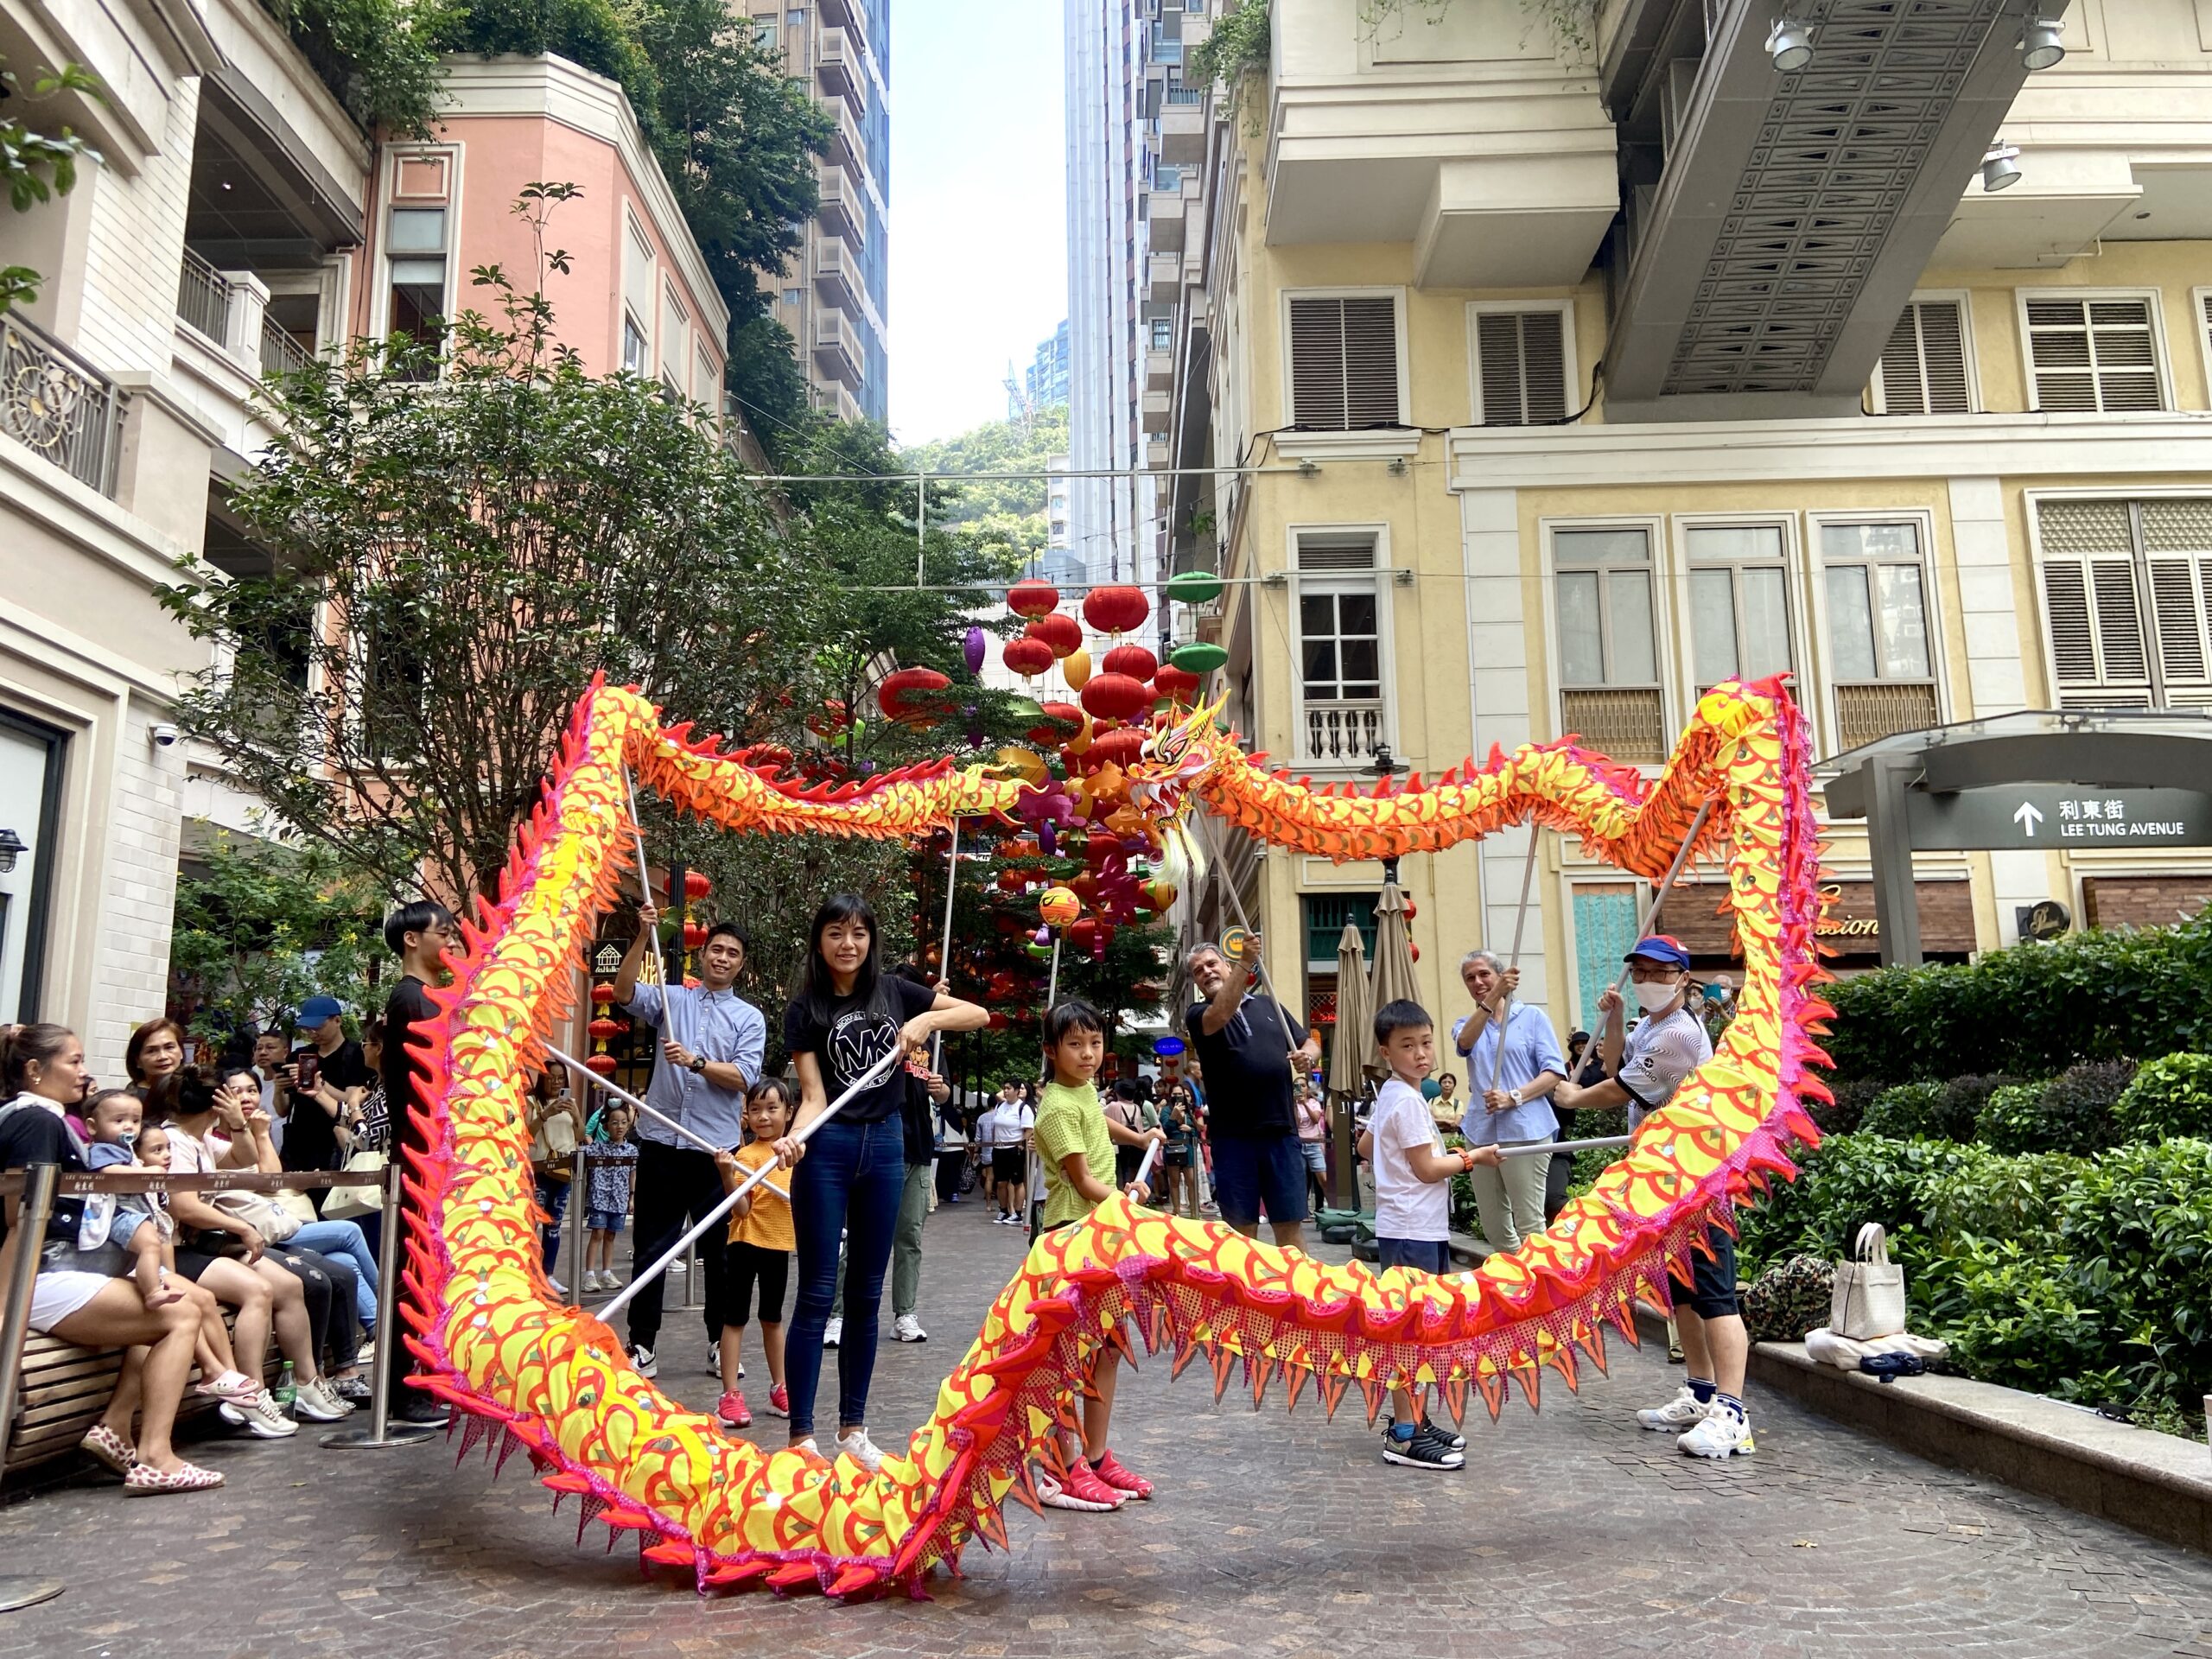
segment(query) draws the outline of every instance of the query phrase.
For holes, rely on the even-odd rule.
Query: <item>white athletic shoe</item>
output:
[[[294,1408],[296,1416],[321,1422],[340,1421],[353,1412],[354,1408],[334,1394],[326,1379],[318,1377],[315,1381],[297,1383]]]
[[[913,1313],[898,1315],[894,1321],[893,1332],[895,1340],[903,1343],[922,1343],[927,1340],[926,1333]]]
[[[1703,1421],[1707,1414],[1708,1406],[1699,1402],[1692,1391],[1685,1385],[1675,1397],[1661,1407],[1639,1410],[1637,1414],[1640,1426],[1648,1431],[1681,1433]]]
[[[1750,1455],[1756,1451],[1753,1437],[1746,1418],[1728,1408],[1716,1406],[1698,1424],[1677,1439],[1678,1448],[1687,1455],[1722,1460],[1734,1455]]]
[[[632,1349],[631,1357],[634,1368],[642,1378],[651,1379],[657,1376],[657,1358],[652,1348],[642,1344]]]
[[[297,1433],[298,1424],[278,1407],[272,1395],[264,1387],[251,1401],[224,1402],[218,1410],[226,1421],[246,1428],[256,1437],[266,1440],[287,1439]]]
[[[840,1454],[851,1456],[871,1475],[879,1471],[885,1455],[869,1439],[865,1429],[861,1427],[839,1438],[836,1443]]]
[[[588,1268],[583,1278],[583,1289],[588,1294],[599,1294],[603,1288],[601,1274],[597,1269]]]
[[[823,1340],[825,1348],[836,1348],[841,1344],[843,1319],[834,1316],[826,1322]]]

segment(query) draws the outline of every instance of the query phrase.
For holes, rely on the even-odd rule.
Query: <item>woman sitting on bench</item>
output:
[[[17,1250],[29,1247],[41,1253],[30,1318],[31,1329],[91,1350],[122,1346],[145,1351],[137,1388],[118,1388],[103,1421],[86,1438],[88,1450],[123,1471],[126,1492],[137,1495],[207,1490],[223,1484],[223,1476],[181,1459],[171,1445],[171,1429],[191,1369],[201,1311],[182,1285],[160,1281],[149,1290],[130,1277],[130,1258],[118,1245],[79,1250],[83,1200],[57,1197],[42,1239],[26,1239],[20,1224],[21,1198],[4,1201],[9,1230],[0,1249],[0,1283],[4,1283]],[[0,1041],[0,1173],[48,1163],[73,1173],[86,1169],[84,1149],[66,1119],[85,1093],[83,1046],[74,1033],[56,1024],[33,1024],[12,1028]],[[130,1442],[133,1396],[143,1409],[136,1446]]]

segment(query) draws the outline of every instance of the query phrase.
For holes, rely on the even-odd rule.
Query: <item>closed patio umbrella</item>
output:
[[[1405,915],[1407,903],[1392,871],[1374,908],[1377,924],[1376,951],[1370,982],[1372,1002],[1369,1016],[1391,1001],[1419,1001],[1419,996]]]
[[[1364,1089],[1363,1065],[1372,1052],[1371,1032],[1373,1006],[1369,997],[1369,972],[1362,932],[1356,923],[1347,923],[1341,937],[1338,958],[1337,1021],[1330,1051],[1326,1084],[1334,1101],[1331,1116],[1330,1198],[1334,1209],[1360,1209],[1353,1145],[1353,1108]]]

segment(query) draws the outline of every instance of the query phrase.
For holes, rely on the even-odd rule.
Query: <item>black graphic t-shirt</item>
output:
[[[808,1052],[817,1058],[828,1102],[832,1102],[895,1048],[903,1023],[932,1007],[935,992],[902,979],[887,978],[881,982],[887,1007],[896,1011],[895,1019],[871,1014],[858,996],[833,1003],[827,1024],[810,1017],[804,1001],[794,1000],[786,1008],[783,1035],[785,1049],[792,1055]],[[856,1122],[880,1122],[901,1111],[906,1100],[907,1078],[903,1066],[894,1066],[844,1109],[840,1116]]]

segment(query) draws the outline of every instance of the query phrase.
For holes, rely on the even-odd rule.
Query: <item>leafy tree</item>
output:
[[[551,308],[495,267],[479,270],[504,320],[466,314],[451,326],[448,353],[403,339],[357,342],[341,360],[315,362],[274,390],[276,440],[232,493],[232,505],[275,558],[270,572],[232,578],[194,568],[165,596],[217,664],[180,698],[177,723],[211,745],[287,832],[330,849],[394,895],[423,887],[450,903],[494,884],[516,823],[529,811],[575,697],[594,673],[642,686],[657,702],[744,733],[801,677],[816,601],[755,488],[696,411],[632,374],[590,379],[572,353],[550,344]],[[537,187],[534,225],[570,187]]]
[[[385,130],[409,137],[428,137],[438,105],[442,78],[438,59],[440,36],[452,23],[448,0],[264,0],[326,86],[366,134]]]
[[[908,467],[950,476],[968,473],[1034,472],[1037,477],[1017,480],[984,480],[958,485],[958,495],[945,511],[944,521],[949,527],[1018,553],[1026,561],[1036,558],[1048,540],[1048,481],[1044,474],[1050,461],[1067,453],[1069,410],[1063,404],[1039,409],[1030,421],[995,421],[954,437],[902,451],[900,459]]]
[[[315,995],[334,995],[352,1011],[364,1011],[373,1003],[374,970],[385,954],[380,938],[381,896],[373,886],[347,873],[330,849],[318,846],[291,848],[218,830],[200,857],[184,866],[177,887],[169,965],[179,1002],[193,1009],[190,1026],[196,1034],[219,1039],[248,1025],[266,1029]]]
[[[75,183],[78,158],[92,154],[82,137],[66,124],[51,133],[35,130],[28,124],[28,114],[16,112],[17,101],[44,99],[65,91],[98,95],[97,81],[72,65],[35,80],[27,96],[17,76],[0,58],[0,97],[9,106],[9,112],[0,118],[0,168],[12,210],[21,213],[70,192]],[[0,312],[35,299],[41,274],[21,265],[0,266]]]

